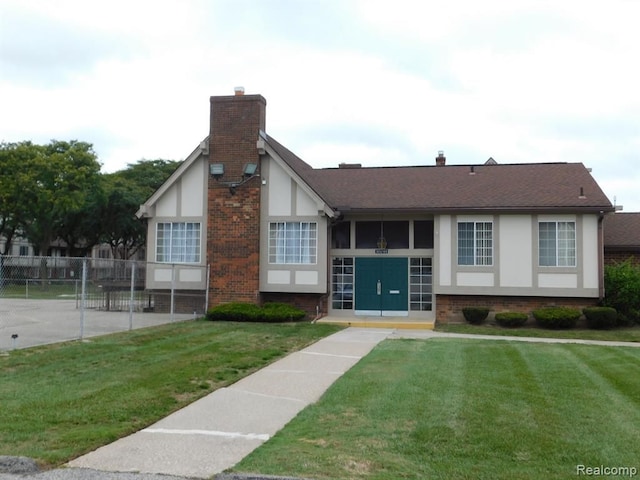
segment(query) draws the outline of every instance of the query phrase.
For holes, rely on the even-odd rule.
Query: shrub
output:
[[[631,325],[635,322],[640,323],[640,267],[633,265],[630,259],[624,262],[605,266],[604,282],[605,288],[605,297],[603,303],[604,306],[615,308],[618,313],[617,324],[622,326],[627,325]]]
[[[525,313],[517,312],[501,312],[495,314],[495,319],[497,324],[503,327],[519,327],[525,324],[529,316]]]
[[[272,302],[274,303],[265,303],[262,309],[263,321],[270,322],[297,321],[304,319],[307,313],[289,304]]]
[[[565,307],[548,307],[544,308],[538,309],[532,312],[539,326],[543,328],[554,329],[565,329],[574,328],[581,314],[581,313],[578,309]]]
[[[489,312],[489,308],[483,307],[466,307],[462,309],[464,317],[468,323],[477,325],[483,323],[487,317]]]
[[[586,318],[588,327],[594,329],[607,329],[615,327],[617,324],[617,319],[618,315],[616,309],[609,307],[588,307],[583,309],[583,312]]]
[[[267,303],[262,307],[248,303],[233,302],[222,304],[212,308],[207,312],[206,319],[213,321],[228,321],[251,322],[276,322],[297,321],[301,320],[306,316],[305,312],[288,304],[280,303]]]
[[[232,302],[219,305],[210,309],[207,313],[207,319],[210,320],[237,321],[259,321],[262,309],[258,306],[253,304],[236,302]]]

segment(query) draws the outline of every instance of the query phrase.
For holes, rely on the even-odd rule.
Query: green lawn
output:
[[[436,331],[442,332],[487,335],[550,338],[578,339],[593,340],[635,342],[640,342],[640,326],[617,328],[609,330],[598,330],[582,328],[576,328],[564,330],[553,330],[534,327],[506,328],[491,324],[479,325],[473,325],[466,323],[459,324],[437,325]]]
[[[44,464],[57,465],[142,428],[214,390],[232,383],[280,357],[297,350],[339,329],[334,326],[296,323],[276,324],[222,323],[200,320],[173,324],[92,339],[88,342],[75,342],[15,351],[0,357],[0,455],[17,455],[35,458]]]
[[[80,280],[47,280],[43,282],[36,280],[25,281],[18,283],[12,283],[4,285],[0,287],[0,297],[7,298],[32,299],[68,299],[78,298],[81,293],[81,284]],[[89,285],[90,289],[94,285]]]
[[[314,479],[564,479],[576,477],[579,466],[640,467],[640,348],[526,343],[455,339],[385,341],[334,384],[318,403],[304,410],[278,434],[235,467],[233,471],[296,476]]]

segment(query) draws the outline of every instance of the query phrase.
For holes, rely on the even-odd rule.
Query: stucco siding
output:
[[[500,261],[500,287],[532,287],[532,280],[533,250],[531,228],[531,217],[527,215],[502,215],[500,219],[499,241],[500,247],[499,255]]]
[[[315,201],[298,185],[296,185],[296,199],[295,203],[296,209],[296,215],[301,216],[305,216],[316,215],[318,211],[317,205]]]
[[[578,286],[578,274],[538,274],[538,286],[541,288],[565,288],[576,289]]]
[[[598,263],[599,254],[598,249],[598,217],[594,215],[589,216],[585,215],[583,218],[583,244],[583,288],[598,288],[598,278],[599,274]]]
[[[291,177],[274,161],[268,161],[268,181],[267,179],[268,195],[267,210],[269,216],[289,216],[292,214],[291,207],[292,200],[291,185]],[[267,163],[266,159],[263,164]]]
[[[437,228],[435,240],[436,245],[437,259],[438,259],[437,266],[439,270],[437,277],[441,286],[450,286],[452,279],[451,262],[452,264],[452,247],[451,216],[447,215],[440,215],[437,220]]]
[[[485,273],[479,272],[458,272],[456,276],[456,282],[458,286],[465,287],[493,287],[495,283],[494,274],[489,272]]]
[[[265,154],[261,160],[261,166],[263,178],[262,189],[260,240],[260,292],[313,293],[325,293],[327,289],[327,232],[328,226],[326,217],[319,210],[319,198],[313,198],[294,176],[292,176],[277,160]],[[270,225],[275,222],[316,222],[316,254],[314,263],[277,263],[270,255]]]
[[[205,212],[204,202],[205,198],[205,184],[203,181],[203,160],[199,160],[193,164],[191,168],[185,172],[181,179],[181,208],[180,214],[183,216],[203,216]]]
[[[169,188],[161,198],[159,198],[156,204],[156,217],[173,217],[177,216],[178,212],[178,184],[175,184]]]

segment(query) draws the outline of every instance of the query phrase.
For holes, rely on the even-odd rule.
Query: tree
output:
[[[144,246],[146,239],[146,230],[144,224],[135,217],[135,213],[140,203],[141,194],[138,187],[133,182],[122,178],[117,173],[105,176],[105,199],[101,207],[100,217],[101,221],[101,241],[109,244],[114,258],[128,259]]]
[[[10,251],[12,242],[15,236],[19,234],[28,216],[29,188],[33,180],[29,170],[30,159],[39,154],[40,147],[29,142],[20,143],[0,143],[0,234],[5,240],[4,248],[0,255],[6,255]]]
[[[101,220],[102,240],[110,245],[114,258],[128,259],[146,244],[146,224],[135,217],[135,213],[141,204],[163,184],[181,162],[157,159],[156,160],[141,160],[134,164],[129,164],[127,169],[110,174],[104,176],[105,184],[105,199],[100,216]]]
[[[97,178],[96,186],[88,192],[82,207],[66,213],[58,230],[57,235],[64,240],[67,246],[67,256],[84,256],[88,255],[92,248],[100,243],[103,235],[101,215],[106,202],[105,183],[104,176],[102,175]]]
[[[116,175],[123,179],[128,180],[137,186],[138,193],[141,195],[140,203],[142,203],[154,193],[169,177],[181,163],[180,161],[158,159],[152,160],[143,159],[133,164],[128,164],[126,169],[116,172]]]
[[[52,140],[47,146],[28,145],[30,153],[23,168],[24,176],[19,182],[28,194],[28,198],[21,227],[26,237],[33,245],[36,253],[45,255],[52,241],[57,237],[65,218],[72,213],[81,211],[88,201],[88,195],[97,186],[100,170],[100,166],[91,144],[74,140],[68,142]]]
[[[629,259],[623,262],[605,266],[604,280],[605,288],[605,296],[603,305],[615,308],[618,313],[618,324],[624,326],[631,325],[635,322],[640,323],[640,267],[633,264],[632,260]]]

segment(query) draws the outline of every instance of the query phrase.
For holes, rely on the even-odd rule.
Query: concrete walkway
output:
[[[115,472],[132,472],[155,473],[200,478],[207,478],[233,466],[272,436],[309,404],[317,401],[329,386],[367,354],[381,341],[393,333],[391,329],[358,329],[352,328],[338,332],[280,360],[226,388],[220,389],[147,428],[70,462],[68,466]]]
[[[442,338],[460,338],[549,343],[572,343],[640,347],[640,343],[475,335],[443,333],[426,330],[414,330],[383,328],[348,328],[323,339],[308,347],[284,358],[226,388],[220,389],[147,428],[72,461],[63,469],[40,473],[28,478],[43,480],[75,480],[79,479],[114,480],[150,480],[158,478],[208,478],[233,466],[272,436],[308,405],[317,401],[332,384],[384,339],[410,338],[417,339]],[[0,474],[0,480],[14,476]]]

